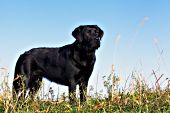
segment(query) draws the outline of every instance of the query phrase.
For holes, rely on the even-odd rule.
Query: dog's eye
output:
[[[86,31],[89,33],[91,33],[91,30]]]

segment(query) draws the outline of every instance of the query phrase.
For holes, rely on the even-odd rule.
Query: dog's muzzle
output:
[[[94,40],[94,49],[98,49],[100,46],[100,42],[101,38],[100,37],[96,37]]]
[[[96,37],[95,39],[100,41],[102,39],[100,37]]]

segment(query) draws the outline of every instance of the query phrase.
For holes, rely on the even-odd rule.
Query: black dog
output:
[[[95,52],[100,46],[100,42],[103,35],[103,31],[96,25],[83,25],[75,29],[72,33],[76,40],[74,43],[58,48],[34,48],[28,51],[21,55],[20,56],[16,64],[13,85],[13,95],[20,97],[23,96],[27,96],[28,94],[33,96],[40,86],[40,81],[41,83],[43,76],[51,81],[68,86],[69,88],[69,94],[74,93],[73,98],[69,95],[70,99],[76,98],[75,97],[75,92],[77,83],[78,84],[80,88],[80,99],[81,101],[85,101],[86,90],[87,88],[89,78],[93,70],[94,65],[96,59]]]

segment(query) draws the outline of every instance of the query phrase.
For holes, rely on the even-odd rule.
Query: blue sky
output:
[[[74,0],[70,1],[66,0],[0,0],[0,68],[3,67],[7,68],[12,81],[15,63],[20,54],[29,49],[36,47],[59,47],[66,44],[72,43],[74,39],[71,34],[75,27],[84,24],[96,24],[104,30],[104,35],[101,48],[97,52],[97,60],[94,71],[90,79],[89,84],[95,86],[97,74],[99,74],[99,89],[102,90],[102,76],[108,76],[111,72],[111,65],[115,64],[115,73],[121,77],[123,82],[134,70],[141,73],[147,81],[153,81],[154,79],[153,75],[151,75],[152,71],[158,69],[157,74],[159,75],[164,74],[163,79],[169,77],[170,71],[170,33],[169,31],[170,27],[170,6],[169,8],[170,0],[130,0],[126,1],[120,0],[85,0],[87,1]]]

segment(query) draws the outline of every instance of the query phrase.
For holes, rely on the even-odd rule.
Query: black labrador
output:
[[[83,25],[78,27],[72,32],[73,37],[76,39],[74,43],[57,48],[34,48],[28,51],[21,55],[20,56],[16,64],[14,76],[13,87],[13,96],[17,97],[18,98],[22,96],[23,97],[29,96],[33,96],[40,87],[43,76],[51,81],[70,87],[69,88],[69,94],[70,100],[75,98],[75,94],[76,86],[78,83],[80,90],[80,100],[85,102],[86,98],[86,92],[89,78],[93,70],[94,65],[96,60],[95,52],[100,46],[100,42],[103,35],[103,30],[102,30],[96,25]],[[72,94],[74,95],[70,96]]]

